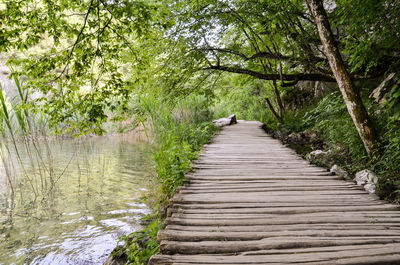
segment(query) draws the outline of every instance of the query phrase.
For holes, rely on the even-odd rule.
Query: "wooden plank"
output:
[[[309,224],[301,224],[285,225],[281,224],[269,225],[256,225],[250,226],[246,225],[242,226],[218,226],[214,225],[206,226],[198,226],[170,225],[166,226],[166,230],[192,231],[196,232],[200,231],[209,232],[266,232],[289,231],[302,231],[307,229],[328,231],[331,230],[375,230],[400,230],[400,223],[388,223],[380,222],[379,224],[375,223],[346,223],[342,224],[324,223],[311,225],[313,226],[311,228]]]
[[[325,230],[315,230],[308,228],[311,230],[295,231],[262,232],[251,232],[247,231],[243,232],[234,232],[230,231],[216,232],[208,232],[202,231],[198,232],[190,231],[172,230],[170,229],[162,231],[158,234],[158,240],[195,242],[200,241],[243,241],[260,240],[269,238],[286,237],[323,237],[327,238],[332,237],[342,238],[345,237],[361,237],[366,238],[370,237],[383,238],[393,238],[397,239],[400,238],[400,230]]]
[[[399,207],[379,200],[376,196],[367,194],[363,189],[352,182],[345,182],[321,168],[311,165],[267,135],[259,128],[260,122],[245,122],[223,129],[214,139],[211,144],[205,146],[198,160],[193,162],[194,169],[187,177],[187,182],[170,201],[165,229],[158,233],[161,255],[153,256],[149,264],[328,264],[400,264],[400,214]]]
[[[371,248],[363,250],[355,250],[320,253],[271,256],[272,255],[264,256],[255,256],[251,257],[247,256],[215,256],[198,255],[194,256],[190,255],[168,256],[164,255],[154,256],[148,264],[177,264],[181,265],[186,264],[302,264],[321,265],[340,264],[353,265],[370,264],[376,264],[380,265],[385,264],[398,264],[400,257],[398,253],[399,246],[385,249],[380,248],[376,249]]]
[[[356,237],[338,238],[330,238],[326,237],[316,238],[303,237],[289,238],[281,238],[277,237],[269,240],[249,241],[212,241],[190,242],[168,241],[161,241],[160,246],[161,252],[164,254],[184,254],[188,255],[201,254],[235,254],[249,251],[275,249],[290,249],[301,248],[322,247],[356,245],[377,244],[400,243],[400,237],[395,238],[367,237],[360,238]]]
[[[326,207],[349,206],[349,201],[310,201],[283,202],[262,202],[256,203],[252,202],[226,203],[221,202],[221,203],[216,202],[216,203],[209,202],[197,203],[177,202],[171,203],[170,207],[174,208],[183,209],[230,209],[263,208],[267,207],[271,208],[294,207],[319,207],[321,206]],[[383,205],[383,203],[378,201],[360,201],[354,200],[353,202],[358,206],[376,206]]]
[[[276,189],[264,188],[250,188],[244,189],[240,188],[236,189],[233,188],[229,189],[222,190],[216,189],[211,189],[200,191],[199,190],[181,189],[180,192],[182,194],[199,194],[207,196],[211,194],[215,195],[216,194],[228,193],[232,194],[233,193],[238,195],[242,193],[260,193],[267,194],[270,196],[287,196],[289,190],[291,195],[295,195],[302,194],[305,190],[309,194],[325,195],[332,194],[337,195],[348,194],[346,195],[353,194],[351,195],[357,194],[361,194],[365,195],[365,191],[358,189],[349,189],[351,188],[343,189],[316,188],[294,188],[290,189],[280,188]]]
[[[215,225],[216,226],[241,225],[243,226],[248,225],[248,226],[259,225],[279,225],[308,224],[310,225],[326,223],[341,224],[350,224],[355,222],[364,223],[373,223],[377,224],[382,223],[393,223],[400,224],[400,218],[386,217],[373,218],[361,217],[352,217],[342,218],[339,216],[333,216],[331,217],[325,217],[303,218],[293,219],[289,220],[286,218],[273,218],[268,219],[264,218],[240,219],[199,219],[177,218],[167,218],[165,222],[167,225],[171,224],[182,225],[205,226]]]
[[[386,205],[377,205],[357,206],[346,205],[339,207],[326,207],[316,206],[312,207],[308,206],[292,207],[277,207],[268,208],[264,207],[258,208],[225,208],[209,209],[211,208],[201,209],[197,208],[191,209],[186,209],[174,207],[169,207],[169,213],[200,214],[233,214],[237,213],[246,214],[293,214],[306,213],[329,212],[332,216],[338,212],[353,212],[358,211],[362,212],[379,211],[394,211],[398,210],[398,206]]]

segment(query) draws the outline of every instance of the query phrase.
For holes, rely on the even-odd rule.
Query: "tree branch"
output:
[[[77,46],[80,41],[87,23],[88,18],[92,8],[94,0],[91,0],[89,7],[85,16],[83,25],[81,28],[80,32],[79,32],[74,44],[73,44],[72,48],[69,53],[68,57],[66,61],[66,64],[59,76],[56,79],[56,80],[60,78],[63,75],[67,68],[69,64],[76,46]]]
[[[267,80],[280,80],[281,78],[280,74],[273,74],[263,73],[247,69],[237,67],[218,65],[213,65],[201,70],[216,70],[234,73],[243,74],[249,75],[260,79]],[[297,74],[282,74],[282,80],[287,81],[316,81],[335,82],[335,80],[332,76],[316,73],[299,73]]]

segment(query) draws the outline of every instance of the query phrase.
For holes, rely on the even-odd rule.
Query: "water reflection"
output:
[[[49,143],[52,152],[51,161],[55,176],[60,176],[49,194],[35,200],[30,185],[26,179],[20,181],[15,197],[15,207],[11,211],[12,205],[9,198],[3,192],[1,201],[0,228],[0,264],[102,264],[116,244],[117,240],[120,235],[132,232],[138,228],[138,220],[148,212],[145,204],[141,203],[139,199],[148,186],[152,173],[150,148],[148,144],[117,137],[100,137],[81,140],[72,140],[54,141]],[[39,186],[45,181],[40,171],[44,169],[30,167],[29,159],[27,154],[23,154],[31,183]],[[5,175],[0,175],[0,182],[5,183]]]

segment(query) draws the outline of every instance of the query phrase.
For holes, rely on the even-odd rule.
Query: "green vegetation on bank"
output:
[[[165,217],[168,200],[176,193],[178,187],[184,183],[185,179],[185,174],[191,170],[191,162],[198,157],[200,149],[205,145],[218,130],[210,121],[212,114],[209,109],[209,101],[203,96],[191,96],[175,102],[170,102],[160,93],[155,94],[151,93],[142,98],[139,108],[149,125],[148,132],[152,134],[155,144],[154,158],[157,177],[154,188],[147,197],[148,202],[153,208],[153,214],[146,217],[148,223],[144,229],[127,236],[123,236],[124,246],[116,250],[114,254],[124,252],[129,263],[138,264],[146,264],[148,259],[153,255],[158,253],[157,232],[163,228],[163,221]]]

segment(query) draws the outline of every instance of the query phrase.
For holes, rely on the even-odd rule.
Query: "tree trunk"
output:
[[[282,122],[282,118],[275,110],[270,100],[268,100],[270,99],[266,97],[265,100],[270,110],[275,117],[279,122]]]
[[[274,91],[278,105],[279,109],[279,113],[280,117],[283,117],[284,112],[284,108],[280,94],[279,90],[278,89],[276,80],[272,80],[273,84]]]
[[[377,136],[370,120],[367,112],[360,96],[357,92],[349,74],[344,64],[340,53],[332,32],[328,18],[324,8],[322,0],[307,0],[307,3],[310,10],[315,19],[319,35],[331,68],[343,97],[350,115],[364,144],[365,149],[370,155],[377,151]]]

